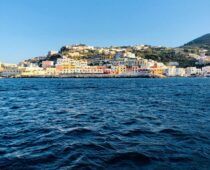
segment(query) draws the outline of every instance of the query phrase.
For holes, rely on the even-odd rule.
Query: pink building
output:
[[[54,66],[54,62],[52,61],[42,61],[42,68],[46,69],[45,68],[53,67]]]

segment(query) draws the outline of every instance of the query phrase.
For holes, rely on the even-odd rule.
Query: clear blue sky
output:
[[[69,44],[80,43],[84,43],[90,45],[100,46],[146,44],[171,46],[172,47],[181,45],[194,38],[210,32],[210,0],[0,0],[0,61],[16,63],[24,59],[45,54],[50,50],[59,50],[61,46]]]

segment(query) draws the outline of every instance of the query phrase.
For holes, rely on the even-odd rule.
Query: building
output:
[[[2,63],[0,61],[0,74],[2,72],[4,68]]]
[[[3,69],[1,73],[1,76],[6,77],[15,77],[20,76],[21,72],[18,68],[19,67],[15,64],[4,64]]]
[[[177,66],[175,67],[179,66],[179,63],[177,62],[170,62],[169,61],[168,66]]]
[[[187,67],[185,70],[187,76],[194,76],[201,75],[202,74],[202,70],[195,67]]]
[[[182,77],[186,75],[185,69],[183,68],[176,68],[175,72],[175,76]]]
[[[125,58],[136,58],[135,54],[130,52],[125,52],[124,55]]]
[[[92,46],[87,46],[83,44],[77,44],[73,45],[65,46],[66,49],[78,51],[88,50],[92,50],[95,48]]]
[[[142,59],[138,60],[138,65],[143,69],[148,69],[155,65],[156,62],[153,60],[149,60],[151,59],[147,60],[149,59]]]
[[[47,76],[55,76],[59,75],[57,71],[56,72],[56,68],[48,67],[47,69],[46,67],[45,74]]]
[[[148,46],[144,45],[136,45],[135,47],[134,45],[134,49],[139,51],[143,51],[149,48]]]
[[[151,75],[150,71],[151,73],[150,69],[140,68],[138,71],[138,75],[141,76],[150,76]]]
[[[109,74],[113,75],[117,73],[116,72],[115,69],[109,68],[105,68],[104,70],[104,74]]]
[[[59,73],[62,74],[103,74],[105,69],[104,67],[98,66],[87,66],[85,67],[71,67],[65,68],[65,67],[59,70]]]
[[[42,68],[47,69],[45,68],[53,67],[54,66],[54,62],[52,61],[42,61]]]
[[[164,70],[161,64],[160,63],[156,63],[151,67],[150,68],[150,73],[153,75],[160,76],[161,75],[162,76],[164,72]],[[159,66],[160,64],[161,66],[162,67]]]
[[[52,51],[54,50],[48,52],[48,56],[50,56],[58,54],[58,51]]]
[[[105,67],[101,66],[88,66],[80,69],[81,73],[86,74],[103,74],[105,69]]]
[[[210,66],[206,66],[202,68],[202,72],[204,76],[210,76]]]
[[[38,63],[28,63],[27,67],[34,68],[39,67]]]
[[[123,53],[121,52],[119,52],[117,53],[116,54],[114,57],[114,60],[116,60],[120,59],[123,55]]]
[[[168,77],[172,77],[176,76],[176,66],[168,66],[167,69],[164,70],[164,74]]]
[[[135,66],[139,66],[139,61],[135,58],[126,58],[125,61],[126,66],[131,66],[129,67]]]
[[[84,67],[88,65],[88,64],[87,60],[76,60],[69,58],[62,58],[57,60],[57,65],[68,65],[80,67]]]
[[[155,68],[151,68],[150,71],[151,74],[157,76],[163,75],[164,71],[162,68],[157,68],[159,67]]]
[[[21,76],[26,77],[31,77],[42,76],[46,76],[46,72],[43,68],[39,67],[26,67],[25,69],[21,74]]]
[[[117,74],[121,74],[126,73],[126,66],[124,65],[117,65],[119,66],[115,66],[116,75]]]

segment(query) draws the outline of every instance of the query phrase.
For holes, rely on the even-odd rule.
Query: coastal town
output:
[[[0,77],[5,78],[22,78],[45,77],[148,77],[155,78],[178,77],[206,77],[210,76],[210,56],[207,56],[205,50],[199,50],[198,53],[187,53],[187,57],[194,61],[193,66],[182,66],[183,64],[175,60],[164,62],[140,55],[149,51],[154,50],[162,52],[168,51],[176,53],[186,52],[186,49],[172,49],[164,47],[154,47],[143,45],[124,47],[110,47],[108,48],[96,47],[81,44],[77,45],[64,46],[58,51],[49,51],[47,55],[33,58],[28,60],[25,60],[17,64],[0,63]]]

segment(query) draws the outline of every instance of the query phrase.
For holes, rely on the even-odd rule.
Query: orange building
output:
[[[157,66],[157,64],[154,64],[154,66],[150,67],[150,73],[153,75],[163,75],[164,71],[164,69],[160,67]]]

